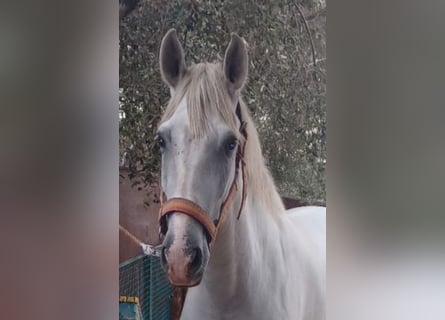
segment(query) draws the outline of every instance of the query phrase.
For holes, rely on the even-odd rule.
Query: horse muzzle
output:
[[[198,285],[201,281],[208,258],[208,249],[207,253],[199,247],[187,248],[178,248],[172,247],[168,248],[164,247],[162,251],[161,260],[162,266],[166,272],[170,283],[175,286],[190,287]]]
[[[218,220],[212,221],[206,211],[193,201],[182,198],[172,198],[165,202],[161,200],[161,205],[159,217],[160,229],[160,235],[164,237],[162,254],[161,255],[161,263],[168,276],[171,283],[176,286],[195,286],[199,284],[202,279],[203,273],[209,259],[210,252],[210,248],[216,237],[219,225],[226,216],[227,206],[231,202],[236,191],[236,176],[226,201],[222,204]],[[162,200],[166,197],[164,194],[160,196]]]
[[[209,259],[210,252],[207,232],[201,223],[194,218],[181,212],[170,210],[168,214],[168,229],[167,224],[166,215],[163,215],[164,233],[165,234],[161,256],[161,264],[171,284],[175,286],[189,287],[198,285],[202,279],[204,271]]]

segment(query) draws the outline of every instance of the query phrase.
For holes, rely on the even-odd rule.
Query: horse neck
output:
[[[265,255],[270,255],[264,250],[279,250],[280,241],[276,239],[272,239],[275,235],[279,237],[280,220],[278,216],[272,214],[265,209],[257,205],[251,194],[247,193],[245,206],[238,221],[237,216],[241,200],[241,196],[239,193],[233,204],[228,217],[218,234],[214,247],[212,249],[211,258],[208,265],[204,280],[208,289],[208,294],[220,297],[235,297],[242,300],[244,290],[246,295],[248,295],[247,291],[251,284],[261,281],[262,276],[260,264]],[[220,284],[224,282],[223,286]]]
[[[238,191],[227,218],[221,227],[211,253],[211,257],[204,276],[203,283],[205,288],[202,292],[205,296],[214,297],[214,301],[224,304],[224,299],[229,299],[225,302],[232,307],[239,303],[245,302],[244,306],[248,305],[256,286],[260,283],[265,283],[265,278],[273,282],[276,275],[283,274],[283,270],[276,270],[275,276],[270,274],[265,277],[264,256],[276,256],[278,251],[280,257],[283,250],[280,238],[283,227],[283,220],[284,208],[274,185],[273,180],[266,168],[255,162],[253,157],[262,157],[259,139],[248,114],[245,112],[242,117],[247,120],[248,142],[245,153],[256,156],[246,156],[247,184],[247,195],[244,208],[238,221],[238,212],[241,204],[242,190]],[[242,186],[242,179],[241,174],[236,184]],[[249,168],[251,164],[255,172],[250,172]],[[278,268],[282,265],[276,257]],[[255,176],[255,180],[248,178]]]

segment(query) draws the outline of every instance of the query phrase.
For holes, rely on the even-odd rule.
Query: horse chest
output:
[[[289,316],[287,308],[283,308],[282,296],[273,291],[268,291],[266,287],[258,288],[260,292],[253,290],[249,290],[245,285],[230,294],[223,294],[221,291],[216,294],[217,290],[213,290],[211,293],[201,288],[195,288],[189,291],[182,316],[181,320],[201,319],[222,320],[268,320],[272,319],[291,320],[296,319]]]
[[[284,317],[278,312],[274,312],[271,310],[266,310],[259,306],[254,306],[248,303],[241,307],[238,302],[238,306],[229,305],[216,307],[211,308],[206,306],[187,308],[185,305],[181,320],[194,320],[198,319],[221,320],[265,320],[276,319],[291,320],[290,318]]]

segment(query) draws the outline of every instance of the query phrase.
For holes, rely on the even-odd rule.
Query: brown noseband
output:
[[[228,209],[232,203],[238,190],[237,184],[238,174],[241,166],[242,176],[242,198],[240,208],[237,217],[239,219],[244,206],[246,195],[246,181],[244,156],[245,148],[247,140],[246,123],[241,120],[240,109],[239,103],[238,103],[236,112],[241,122],[240,131],[244,138],[242,142],[238,147],[236,158],[236,162],[235,175],[227,196],[221,207],[218,219],[214,221],[212,221],[206,211],[194,202],[183,198],[172,198],[165,202],[165,194],[161,191],[161,206],[159,214],[160,234],[165,235],[167,231],[167,223],[166,218],[168,214],[175,212],[185,214],[193,218],[199,222],[207,232],[209,239],[209,245],[213,243],[216,238],[217,233],[220,226],[227,216]]]
[[[191,201],[184,198],[172,198],[166,202],[162,205],[160,213],[161,225],[161,232],[164,233],[162,229],[162,225],[163,223],[165,228],[166,226],[165,216],[171,213],[178,212],[185,214],[197,220],[204,228],[207,232],[210,238],[210,241],[213,241],[216,235],[216,227],[214,223],[210,220],[205,210],[195,203]]]

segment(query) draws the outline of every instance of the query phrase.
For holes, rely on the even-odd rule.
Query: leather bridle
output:
[[[245,171],[245,166],[244,155],[247,139],[246,123],[241,118],[239,101],[236,108],[236,113],[241,123],[240,132],[244,138],[239,144],[237,149],[235,169],[235,175],[227,196],[221,206],[218,218],[214,221],[212,221],[207,212],[193,201],[183,198],[172,198],[167,200],[161,186],[161,194],[160,199],[161,205],[159,214],[160,234],[163,237],[166,233],[168,228],[167,223],[167,216],[172,213],[181,213],[190,216],[199,222],[205,230],[208,236],[209,242],[209,246],[214,243],[219,229],[223,223],[227,216],[228,210],[232,203],[238,190],[237,182],[239,173],[241,170],[242,178],[242,197],[237,219],[239,219],[244,206],[246,195],[246,187],[247,183]]]

